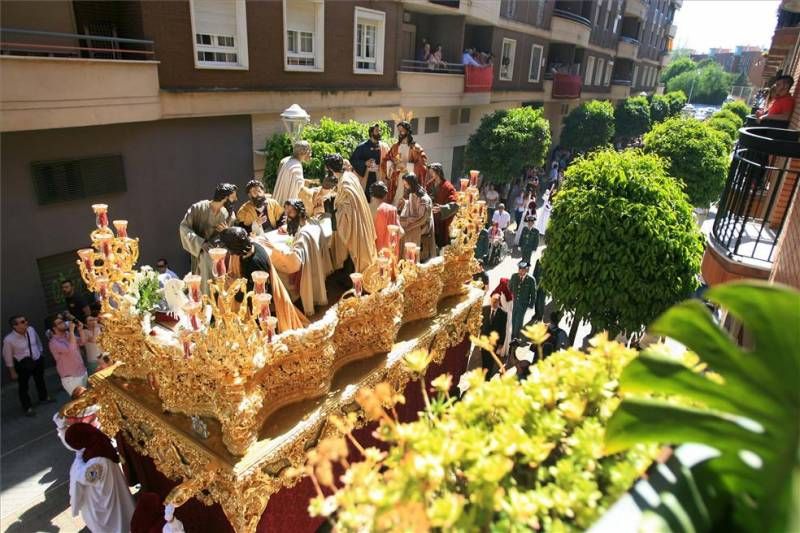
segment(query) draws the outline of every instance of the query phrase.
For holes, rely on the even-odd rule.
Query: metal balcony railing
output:
[[[799,168],[795,168],[794,160],[800,158],[800,131],[767,127],[745,127],[739,130],[739,141],[735,148],[725,187],[721,196],[710,237],[712,243],[731,259],[762,265],[772,263],[774,250],[784,226],[787,213],[787,199],[791,199],[797,192]]]
[[[564,9],[555,8],[552,13],[554,17],[555,16],[559,17],[579,23],[586,26],[591,29],[593,23],[588,19],[580,15]]]
[[[400,71],[411,72],[415,72],[435,74],[464,74],[464,65],[459,63],[446,63],[434,66],[430,65],[429,62],[406,59],[401,59]]]
[[[107,36],[78,34],[0,28],[0,55],[17,55],[47,57],[80,57],[96,59],[135,60],[154,60],[154,42],[150,40],[133,39]]]
[[[610,83],[613,85],[630,86],[632,85],[632,79],[612,78]]]
[[[625,42],[634,45],[639,45],[640,41],[634,37],[632,37],[624,35],[620,35],[619,40],[621,42]]]

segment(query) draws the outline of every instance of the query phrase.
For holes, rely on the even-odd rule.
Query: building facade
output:
[[[653,92],[676,30],[671,21],[682,0],[430,0],[201,0],[41,1],[31,10],[29,2],[9,0],[0,4],[2,26],[1,85],[3,269],[2,320],[21,312],[38,321],[59,306],[54,288],[60,279],[75,276],[74,251],[85,244],[91,220],[90,203],[109,203],[114,217],[131,219],[131,232],[142,237],[144,264],[165,256],[180,274],[189,264],[180,248],[177,226],[188,204],[209,196],[216,181],[228,180],[241,184],[265,168],[260,150],[269,136],[284,129],[279,114],[294,102],[306,109],[315,121],[322,117],[368,121],[388,120],[400,108],[414,113],[417,137],[433,160],[441,161],[451,176],[462,172],[465,145],[484,115],[497,109],[528,105],[542,108],[557,141],[564,116],[583,100],[598,98],[616,101],[634,93]],[[474,72],[462,66],[462,53],[467,47],[492,54],[494,67]],[[445,66],[433,70],[416,61],[424,41],[441,48]]]

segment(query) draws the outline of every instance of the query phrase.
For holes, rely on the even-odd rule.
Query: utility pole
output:
[[[691,103],[691,100],[694,86],[696,82],[697,77],[694,77],[690,88],[690,92],[688,98],[687,105]]]

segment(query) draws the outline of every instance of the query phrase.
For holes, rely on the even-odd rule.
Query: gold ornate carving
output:
[[[436,317],[438,304],[442,293],[444,278],[444,263],[442,258],[437,257],[424,264],[411,263],[405,260],[400,263],[400,271],[405,283],[403,291],[404,303],[402,322],[406,323],[417,320]]]

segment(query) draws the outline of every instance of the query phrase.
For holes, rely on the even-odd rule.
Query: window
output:
[[[604,71],[605,61],[602,57],[597,60],[597,67],[595,73],[594,85],[601,85],[603,73]]]
[[[385,12],[356,7],[354,11],[354,72],[366,74],[383,74],[383,69],[385,30]]]
[[[605,29],[610,29],[612,22],[611,14],[612,6],[612,0],[608,0],[606,6],[607,6],[607,10],[605,16],[605,23],[604,25]]]
[[[540,45],[533,44],[531,50],[531,57],[529,71],[529,82],[539,82],[542,63],[543,47]]]
[[[285,71],[301,70],[324,71],[324,2],[319,2],[312,0],[283,0],[283,19],[285,31],[284,39],[285,61]],[[373,62],[376,69],[378,63]],[[375,49],[373,47],[372,51],[374,56]]]
[[[439,116],[433,117],[425,117],[425,129],[424,133],[426,134],[433,133],[437,133],[439,130]]]
[[[419,133],[419,119],[417,118],[412,118],[410,122],[411,129],[414,134]]]
[[[595,25],[598,26],[600,25],[600,13],[602,8],[603,0],[599,0],[596,5],[594,20]]]
[[[248,67],[247,37],[246,22],[246,6],[244,0],[190,0],[191,19],[194,37],[195,67],[202,68],[243,69]]]
[[[505,38],[502,43],[501,63],[499,75],[499,79],[509,81],[513,80],[514,65],[516,42],[515,40]]]
[[[584,78],[584,85],[591,85],[593,76],[595,61],[595,56],[588,56]]]
[[[632,87],[636,86],[637,79],[638,73],[638,69],[639,69],[638,65],[634,65],[632,77],[631,84]]]
[[[614,63],[613,61],[609,61],[606,66],[605,76],[603,85],[605,86],[609,86],[612,74]]]
[[[33,162],[31,168],[38,204],[43,205],[126,191],[126,183],[122,155],[111,155],[83,159],[41,162]]]
[[[63,310],[65,306],[61,290],[61,283],[66,280],[71,280],[75,286],[76,292],[82,294],[88,292],[85,287],[76,263],[76,249],[36,259],[41,284],[44,291],[48,313],[55,313]]]
[[[561,104],[561,114],[562,116],[566,116],[569,112],[569,104]]]
[[[513,18],[516,13],[517,4],[517,0],[505,0],[505,7],[504,18]]]
[[[546,0],[535,0],[535,24],[538,26],[542,26],[544,19],[544,11]]]
[[[460,124],[467,124],[470,122],[471,116],[471,112],[470,108],[462,108],[461,107],[459,120]]]

